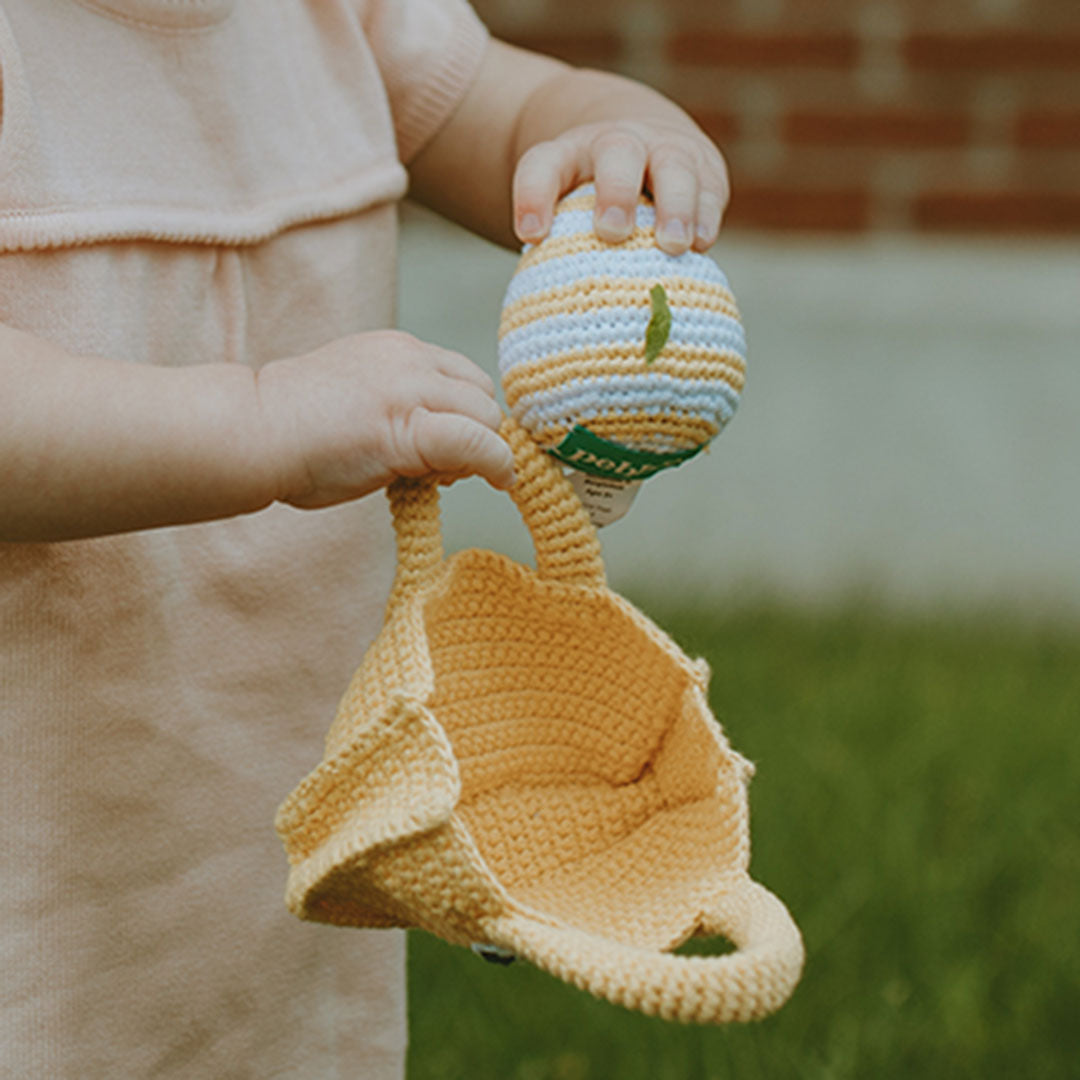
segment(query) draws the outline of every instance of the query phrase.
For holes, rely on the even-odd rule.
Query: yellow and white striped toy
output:
[[[725,276],[710,256],[691,251],[674,257],[656,247],[654,207],[649,199],[640,198],[632,237],[617,245],[603,241],[594,232],[595,187],[589,183],[573,191],[559,202],[549,236],[536,245],[527,245],[505,295],[499,332],[499,369],[507,405],[514,419],[546,450],[578,470],[613,480],[636,481],[691,458],[723,429],[737,408],[745,377],[746,343],[739,312]]]

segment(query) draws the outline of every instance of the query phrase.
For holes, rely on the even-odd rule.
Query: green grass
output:
[[[691,654],[705,656],[713,667],[712,704],[735,746],[759,766],[751,791],[754,875],[784,899],[802,927],[809,958],[796,995],[778,1015],[760,1023],[719,1029],[684,1027],[632,1014],[594,999],[520,962],[502,969],[421,933],[410,935],[410,1080],[714,1080],[847,1080],[1076,1079],[1080,1067],[1080,637],[1063,630],[1010,628],[1002,619],[911,623],[852,613],[813,618],[767,610],[730,614],[667,612],[644,604]]]

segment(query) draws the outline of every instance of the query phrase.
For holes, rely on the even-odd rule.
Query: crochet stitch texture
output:
[[[620,245],[599,240],[593,229],[595,187],[586,183],[559,202],[550,233],[542,242],[526,247],[505,294],[499,332],[499,371],[510,414],[547,450],[555,450],[577,425],[624,448],[662,453],[699,449],[714,438],[735,413],[745,380],[746,341],[738,310],[725,275],[710,257],[690,250],[681,256],[669,256],[655,245],[655,211],[648,198],[640,198],[633,235]],[[672,314],[670,335],[656,359],[646,362],[646,331],[651,315],[650,289],[662,285]]]
[[[286,903],[301,918],[340,925],[420,927],[454,943],[507,949],[570,983],[617,1004],[677,1021],[720,1022],[758,1018],[782,1006],[800,977],[804,951],[799,932],[782,902],[749,878],[748,782],[753,767],[731,748],[707,704],[707,665],[689,659],[665,633],[607,586],[597,534],[558,465],[511,419],[502,429],[514,452],[518,479],[512,494],[534,539],[536,570],[494,552],[473,548],[443,559],[436,484],[430,479],[396,481],[389,490],[398,544],[398,569],[383,628],[344,696],[327,738],[324,759],[281,806],[276,823],[290,861]],[[695,934],[727,936],[737,951],[714,957],[670,956],[670,951]]]

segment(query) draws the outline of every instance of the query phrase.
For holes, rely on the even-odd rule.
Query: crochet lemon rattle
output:
[[[608,586],[596,528],[555,455],[621,479],[685,460],[720,429],[734,407],[742,372],[737,318],[723,279],[697,259],[656,257],[648,206],[639,209],[639,229],[626,245],[610,247],[580,235],[591,216],[587,192],[564,201],[551,237],[526,253],[508,295],[503,327],[504,382],[513,415],[503,423],[518,477],[511,494],[533,539],[536,569],[479,547],[443,556],[437,483],[429,478],[396,480],[388,489],[399,559],[383,628],[342,697],[319,764],[280,806],[276,823],[290,862],[285,902],[301,918],[343,926],[416,927],[504,962],[517,956],[609,1002],[672,1020],[715,1023],[761,1018],[784,1004],[800,977],[804,954],[799,930],[781,901],[750,877],[748,786],[753,767],[732,748],[708,706],[708,666],[687,657],[668,635]],[[722,935],[735,949],[722,955],[683,956],[674,951],[690,937]],[[665,334],[646,330],[655,316],[654,286],[662,285],[672,323]],[[529,305],[550,313],[533,320]]]
[[[746,342],[736,303],[723,273],[710,257],[691,251],[672,257],[655,246],[655,211],[649,199],[640,198],[632,237],[616,246],[598,239],[593,228],[595,189],[589,183],[559,202],[550,233],[540,244],[527,246],[506,292],[499,332],[499,371],[510,413],[542,448],[572,467],[571,480],[598,526],[622,516],[644,478],[692,458],[716,437],[736,411],[745,376]]]

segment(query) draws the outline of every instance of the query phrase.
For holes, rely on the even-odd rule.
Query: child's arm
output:
[[[302,357],[271,362],[257,374],[241,365],[213,364],[187,368],[154,367],[72,355],[44,340],[0,325],[0,540],[59,540],[225,517],[260,509],[278,499],[304,508],[330,505],[371,492],[399,475],[479,473],[499,487],[512,482],[511,452],[495,432],[501,418],[489,377],[465,358],[393,331],[362,334],[336,341]]]
[[[729,192],[727,170],[719,150],[678,106],[643,85],[614,75],[580,69],[492,40],[479,74],[459,108],[410,166],[413,194],[421,201],[472,230],[511,247],[516,240],[537,240],[547,232],[556,198],[582,180],[595,179],[597,188],[596,232],[615,242],[628,236],[638,195],[646,183],[657,203],[659,244],[667,251],[704,250],[715,241]]]

